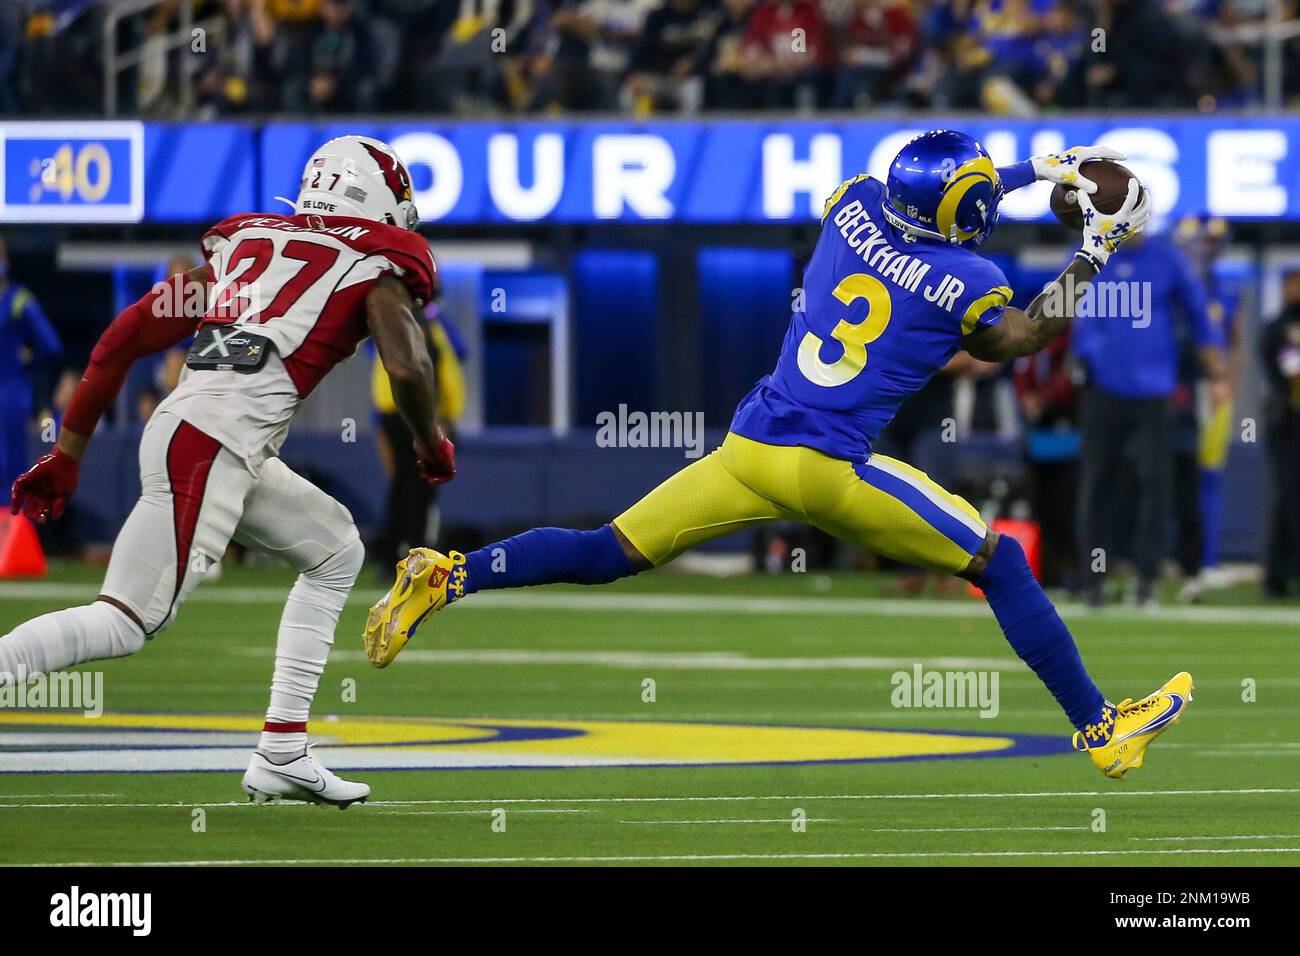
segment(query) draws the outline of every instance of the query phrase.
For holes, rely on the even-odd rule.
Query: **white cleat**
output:
[[[366,802],[371,792],[369,785],[344,780],[321,765],[308,749],[301,755],[287,763],[279,765],[273,763],[260,751],[255,751],[242,782],[242,787],[249,799],[258,803],[277,802],[283,799],[335,806],[345,810],[351,803]]]

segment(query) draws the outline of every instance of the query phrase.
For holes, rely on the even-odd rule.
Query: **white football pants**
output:
[[[0,638],[0,684],[16,675],[50,672],[87,661],[129,655],[169,625],[207,567],[220,560],[231,540],[283,558],[300,572],[280,624],[268,722],[291,725],[304,722],[332,643],[338,617],[364,560],[364,550],[348,509],[275,458],[267,460],[255,476],[235,454],[178,416],[165,412],[154,415],[146,427],[139,450],[142,493],[116,540],[101,593],[134,613],[144,633],[124,614],[106,602],[42,615]]]
[[[237,456],[173,413],[156,413],[145,429],[140,445],[141,496],[116,540],[101,593],[124,604],[139,617],[148,638],[166,628],[207,569],[221,558],[232,539],[255,550],[279,556],[305,574],[360,540],[348,509],[275,458],[266,460],[255,477]]]

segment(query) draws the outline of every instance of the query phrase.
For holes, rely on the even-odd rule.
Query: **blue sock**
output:
[[[976,583],[983,591],[1007,639],[1019,657],[1033,670],[1062,707],[1076,729],[1082,730],[1089,724],[1098,724],[1105,699],[1088,674],[1068,629],[1034,577],[1019,542],[1005,533],[1000,538],[986,571]]]
[[[466,554],[466,578],[463,596],[481,590],[522,587],[553,583],[603,584],[634,573],[631,564],[609,525],[590,531],[548,528],[534,529]]]

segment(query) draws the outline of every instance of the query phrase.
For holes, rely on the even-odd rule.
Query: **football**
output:
[[[1090,160],[1080,165],[1079,173],[1097,183],[1097,191],[1090,196],[1093,205],[1101,212],[1109,214],[1118,212],[1126,198],[1129,180],[1135,178],[1133,173],[1122,165],[1108,160]],[[1059,184],[1053,188],[1050,199],[1051,211],[1061,223],[1074,230],[1081,230],[1083,226],[1082,216],[1078,205],[1076,189]]]

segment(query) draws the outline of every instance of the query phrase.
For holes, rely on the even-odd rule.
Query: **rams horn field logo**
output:
[[[844,763],[978,757],[1035,756],[1069,752],[1068,740],[1062,736],[708,723],[649,721],[499,719],[328,718],[315,719],[312,736],[326,764],[337,771],[486,769]],[[0,773],[47,772],[242,772],[260,731],[261,717],[160,713],[107,714],[92,720],[67,712],[10,711],[0,714]]]

